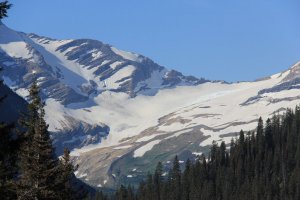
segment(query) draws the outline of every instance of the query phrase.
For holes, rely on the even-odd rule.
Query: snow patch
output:
[[[82,178],[87,176],[87,173],[85,173],[78,175],[77,178]]]
[[[25,88],[20,88],[15,91],[19,96],[20,96],[26,99],[29,95],[29,90]]]
[[[135,70],[136,70],[135,66],[131,65],[127,65],[129,66],[123,67],[123,68],[119,70],[105,81],[106,83],[106,87],[109,89],[115,89],[119,88],[123,81],[121,82],[116,82],[127,77],[130,77]]]
[[[141,59],[138,57],[141,57],[137,54],[133,53],[120,50],[114,47],[111,47],[111,50],[116,54],[124,58],[125,59],[137,62],[141,62]]]
[[[146,136],[141,138],[135,141],[138,142],[143,142],[148,141],[156,137],[157,136],[159,135],[155,134],[154,135]]]
[[[26,43],[24,42],[11,42],[7,44],[0,44],[0,49],[6,52],[10,57],[26,59],[32,58],[32,55],[27,48],[28,48]]]
[[[198,156],[200,156],[204,153],[200,152],[192,152],[193,155]]]
[[[138,149],[134,151],[134,155],[133,156],[134,158],[141,157],[148,151],[150,151],[156,144],[160,143],[160,140],[156,140],[152,141],[143,146]]]
[[[112,149],[116,150],[127,149],[133,146],[131,145],[127,145],[123,146],[115,147]]]
[[[114,70],[118,67],[116,66],[118,66],[122,64],[123,62],[118,61],[113,63],[109,66]]]
[[[102,57],[103,55],[103,53],[102,52],[95,49],[92,53],[93,60],[95,60]]]

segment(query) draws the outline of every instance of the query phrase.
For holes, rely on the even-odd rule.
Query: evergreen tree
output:
[[[135,197],[134,190],[129,184],[127,191],[128,191],[128,195],[127,200],[135,200]]]
[[[15,194],[15,190],[13,182],[13,178],[16,176],[17,172],[16,161],[18,146],[18,140],[13,138],[13,125],[9,125],[2,123],[0,123],[0,199],[12,199],[16,198]]]
[[[149,173],[147,177],[146,190],[146,194],[145,199],[150,200],[154,200],[154,189],[153,178],[151,174]]]
[[[182,193],[183,191],[182,198],[184,200],[189,200],[190,198],[191,189],[190,188],[190,183],[191,175],[190,177],[191,171],[191,163],[189,159],[186,161],[185,170],[183,174],[182,183]]]
[[[56,158],[48,130],[47,131],[48,126],[44,119],[45,113],[43,104],[39,96],[39,89],[36,83],[34,83],[30,89],[30,101],[28,108],[28,114],[22,124],[24,125],[27,130],[22,139],[22,143],[20,155],[20,177],[17,185],[18,187],[17,191],[18,199],[71,199],[69,181],[70,177],[74,170],[69,159],[69,152],[66,150],[61,162]]]
[[[116,193],[116,199],[119,200],[127,200],[128,198],[128,192],[125,186],[123,185],[121,185],[119,189]]]
[[[5,17],[7,17],[7,10],[11,8],[12,4],[8,3],[8,1],[3,1],[5,2],[0,2],[0,20],[4,18]]]
[[[139,185],[138,192],[137,190],[137,195],[136,195],[138,200],[145,200],[146,198],[146,185],[144,181],[141,181]]]
[[[75,168],[72,163],[70,159],[70,152],[66,147],[64,150],[64,153],[59,163],[59,171],[60,173],[57,180],[57,191],[59,191],[60,200],[61,199],[73,199],[75,195],[75,191],[72,190],[71,179],[72,181],[73,174],[76,169]]]
[[[159,200],[161,199],[161,193],[163,181],[163,177],[162,175],[163,171],[163,167],[161,162],[159,162],[156,167],[156,170],[155,171],[153,180],[154,184],[154,199]]]
[[[171,199],[176,200],[180,200],[181,198],[181,173],[180,164],[178,158],[178,156],[175,156],[173,163],[173,167],[169,174],[170,178],[170,190],[173,192],[170,195]]]
[[[104,192],[101,191],[99,192],[97,192],[95,196],[95,198],[89,198],[90,200],[94,199],[92,200],[108,200],[107,196],[102,193]]]
[[[30,96],[31,102],[29,105],[29,115],[27,120],[24,124],[26,125],[27,131],[24,136],[24,141],[22,146],[23,152],[20,157],[21,165],[21,175],[18,186],[18,199],[58,199],[55,189],[56,176],[58,172],[58,161],[55,157],[51,139],[47,130],[48,126],[44,120],[45,113],[43,108],[43,104],[39,96],[39,91],[38,87],[35,82],[30,89]]]

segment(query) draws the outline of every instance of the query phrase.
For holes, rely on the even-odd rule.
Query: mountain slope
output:
[[[27,34],[13,31],[0,22],[0,62],[6,69],[1,73],[6,83],[20,95],[26,99],[28,86],[36,79],[40,85],[43,99],[52,103],[62,105],[62,107],[75,106],[81,102],[83,107],[88,107],[96,105],[92,98],[106,92],[121,92],[133,97],[139,94],[153,95],[161,89],[174,87],[178,85],[195,85],[207,81],[203,79],[197,79],[193,77],[185,77],[181,73],[174,71],[170,71],[158,65],[149,59],[140,55],[122,51],[98,41],[85,39],[75,40],[56,40],[45,37],[41,37],[34,34]],[[71,149],[93,143],[98,143],[109,133],[109,127],[99,121],[80,120],[77,116],[55,112],[48,112],[48,120],[59,151],[65,144]]]
[[[259,117],[261,116],[265,119],[276,113],[280,114],[288,107],[293,107],[300,103],[300,90],[295,88],[293,84],[287,89],[260,94],[262,90],[275,87],[280,87],[284,83],[288,84],[285,80],[291,70],[286,72],[278,74],[262,81],[229,84],[217,83],[208,83],[197,86],[189,86],[176,88],[168,91],[163,91],[151,99],[148,99],[148,105],[142,104],[142,107],[148,108],[158,113],[157,108],[177,100],[182,103],[173,103],[173,111],[165,110],[167,114],[163,115],[155,120],[147,116],[147,123],[149,127],[145,129],[138,134],[122,138],[121,143],[108,145],[105,141],[92,149],[81,149],[73,152],[73,155],[78,156],[77,163],[82,166],[79,170],[79,175],[86,175],[84,178],[94,185],[106,183],[112,185],[119,181],[123,183],[135,183],[139,180],[149,171],[154,170],[155,163],[162,160],[166,170],[174,156],[178,155],[183,164],[188,157],[192,159],[203,153],[207,153],[210,145],[214,140],[218,143],[225,141],[228,145],[232,138],[236,137],[238,133],[242,128],[246,131],[255,129]],[[254,99],[259,95],[261,96],[250,104],[249,99]],[[103,174],[107,176],[99,177],[92,176],[95,174]],[[141,101],[137,96],[135,104],[141,104]],[[114,135],[108,135],[108,139]],[[140,120],[141,124],[146,123]]]
[[[134,53],[122,51],[98,41],[86,39],[74,40],[56,40],[32,34],[27,34],[14,31],[1,24],[0,29],[0,64],[6,68],[1,74],[6,84],[26,99],[28,88],[33,81],[37,80],[41,88],[42,96],[46,103],[46,118],[56,146],[59,153],[65,145],[70,148],[74,157],[74,162],[80,166],[77,172],[77,177],[94,186],[103,187],[110,187],[120,183],[136,182],[155,166],[160,159],[167,168],[174,155],[178,155],[183,165],[186,158],[193,158],[202,153],[206,153],[212,141],[223,141],[229,142],[243,128],[254,130],[259,116],[266,118],[276,112],[280,113],[288,107],[293,107],[300,103],[300,92],[299,88],[300,72],[300,64],[298,63],[284,72],[253,82],[244,82],[228,84],[223,82],[213,82],[189,76],[184,76],[180,73],[173,70],[168,70],[145,57]]]

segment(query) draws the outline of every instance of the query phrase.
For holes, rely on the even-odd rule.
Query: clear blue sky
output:
[[[96,39],[115,46],[121,49],[136,52],[149,57],[161,65],[178,70],[185,74],[212,79],[232,81],[243,80],[251,80],[281,71],[300,60],[300,0],[294,0],[151,0],[25,0],[11,0],[14,6],[9,13],[10,17],[3,21],[11,28],[25,32],[32,32],[42,35],[60,39],[71,38],[87,38]]]

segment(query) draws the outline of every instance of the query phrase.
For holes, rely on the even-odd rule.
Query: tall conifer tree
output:
[[[154,198],[158,200],[162,199],[161,198],[162,187],[163,179],[162,172],[163,174],[163,167],[161,162],[159,162],[156,167],[156,168],[153,179],[154,185]]]
[[[170,196],[171,196],[171,199],[176,200],[180,200],[181,198],[181,175],[180,164],[178,158],[178,156],[175,156],[175,158],[173,162],[173,167],[170,174],[169,173],[170,179],[170,189],[172,192]]]
[[[48,126],[44,119],[45,113],[43,107],[44,105],[39,96],[39,89],[35,81],[30,89],[30,101],[28,108],[29,112],[24,124],[27,130],[23,138],[22,151],[20,158],[21,176],[18,185],[18,199],[58,199],[55,189],[56,179],[58,171],[58,160],[55,156],[48,130]]]
[[[71,163],[68,149],[65,152],[60,162],[56,156],[48,130],[48,126],[44,119],[45,115],[44,104],[39,96],[39,89],[35,81],[30,89],[30,102],[28,108],[28,114],[23,122],[23,124],[27,130],[23,137],[20,155],[20,178],[18,182],[18,188],[17,192],[19,200],[26,199],[34,199],[38,200],[43,199],[55,200],[60,199],[72,199],[71,185],[70,180],[74,169]]]

